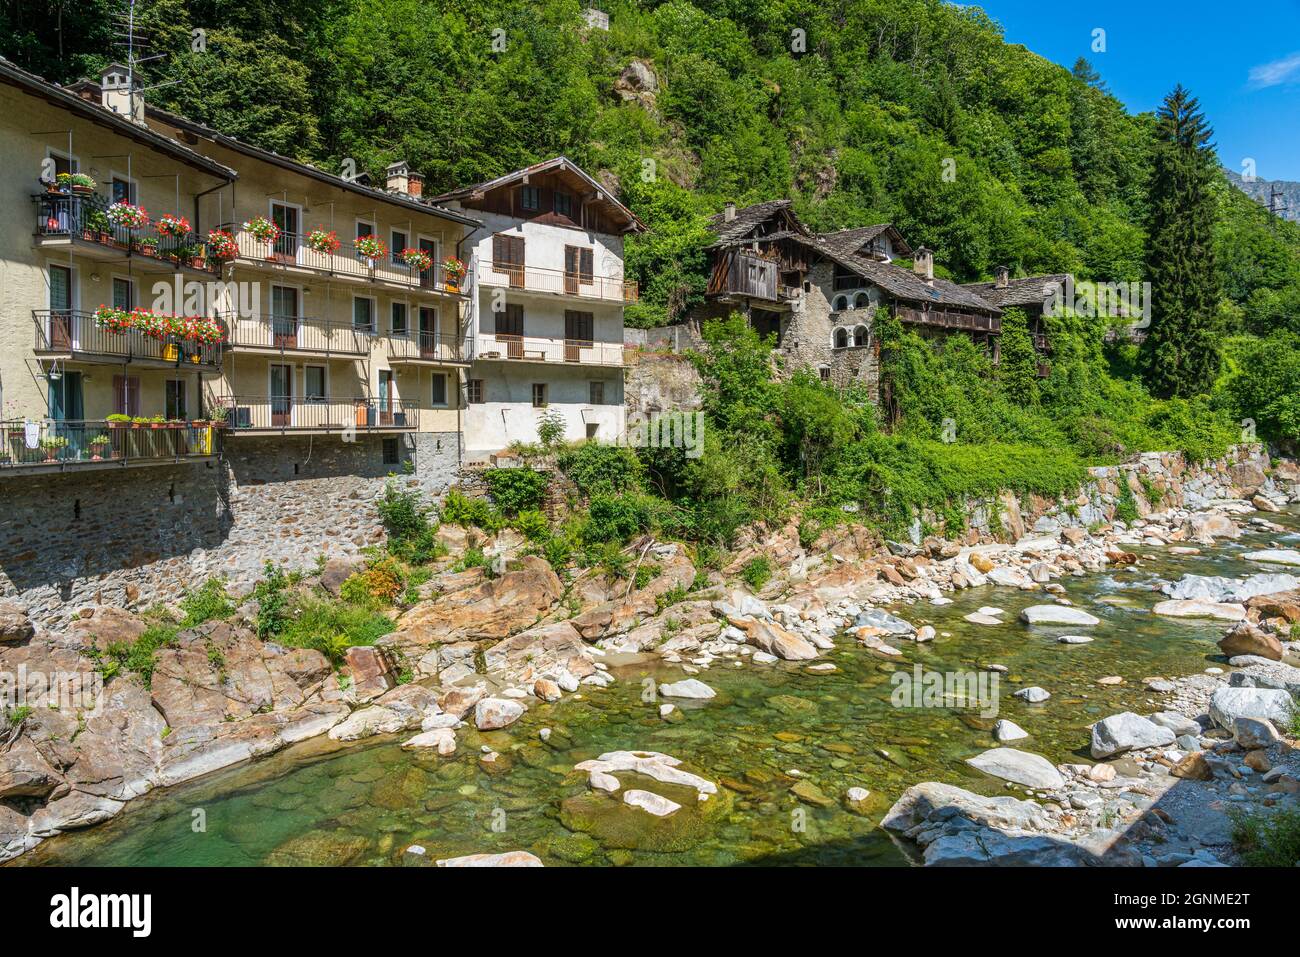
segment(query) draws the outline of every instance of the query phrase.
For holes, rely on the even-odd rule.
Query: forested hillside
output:
[[[801,217],[817,230],[893,221],[912,244],[932,247],[940,273],[963,281],[988,278],[1000,263],[1021,274],[1060,271],[1105,281],[1150,281],[1147,228],[1158,132],[1154,115],[1129,115],[1086,60],[1068,71],[1004,40],[999,27],[978,9],[927,0],[603,0],[611,30],[586,28],[579,0],[245,0],[138,0],[140,29],[163,56],[147,66],[153,101],[268,148],[331,168],[351,156],[377,180],[388,162],[405,157],[438,192],[563,152],[610,183],[651,229],[628,243],[628,271],[641,283],[644,300],[627,311],[629,325],[673,322],[704,290],[704,218],[723,204],[791,196]],[[744,417],[762,417],[774,426],[768,447],[688,465],[695,479],[659,469],[657,481],[697,502],[745,499],[759,515],[781,495],[755,502],[765,489],[809,491],[831,506],[895,497],[882,511],[1006,485],[1055,490],[1069,483],[1074,462],[1114,460],[1143,448],[1177,447],[1205,455],[1236,439],[1240,419],[1253,418],[1263,437],[1294,442],[1300,434],[1300,224],[1277,221],[1223,178],[1216,161],[1207,195],[1214,248],[1182,266],[1211,312],[1195,320],[1216,351],[1207,381],[1159,392],[1182,397],[1158,401],[1137,380],[1133,347],[1102,350],[1100,326],[1072,317],[1053,330],[1053,373],[1045,382],[1024,381],[959,343],[938,353],[884,328],[905,420],[888,440],[853,395],[828,401],[815,383],[757,389],[762,347],[734,326],[716,342],[733,357],[704,368],[716,425],[733,419],[738,446],[756,434]],[[90,75],[112,57],[110,0],[48,4],[15,0],[0,6],[0,53],[54,80]],[[958,423],[959,444],[947,450],[934,440],[943,418]],[[205,30],[206,50],[194,51],[194,29]],[[728,377],[746,379],[740,394],[728,392]]]

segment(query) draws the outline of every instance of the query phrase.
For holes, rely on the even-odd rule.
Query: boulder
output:
[[[1050,698],[1050,693],[1038,686],[1031,686],[1015,691],[1012,696],[1033,704],[1042,703]]]
[[[1042,756],[1009,748],[993,748],[965,761],[969,765],[994,776],[1028,787],[1048,789],[1055,789],[1064,786],[1064,779],[1054,765]]]
[[[540,867],[544,866],[541,860],[529,852],[517,850],[498,854],[476,854],[436,861],[437,867]]]
[[[530,628],[492,645],[483,655],[484,665],[488,674],[526,683],[564,668],[571,659],[589,654],[587,645],[572,625],[566,621]]]
[[[1176,736],[1173,730],[1130,712],[1125,712],[1105,718],[1093,725],[1091,736],[1091,756],[1095,759],[1107,758],[1130,750],[1173,745]]]
[[[140,617],[125,609],[104,604],[81,610],[68,628],[68,632],[80,647],[104,651],[111,645],[118,644],[130,647],[148,627]]]
[[[422,732],[402,743],[401,748],[408,750],[414,750],[435,749],[439,755],[448,756],[454,753],[456,749],[456,741],[454,733],[450,728],[434,728]]]
[[[1210,618],[1229,621],[1240,621],[1246,617],[1245,605],[1237,603],[1222,603],[1200,600],[1171,600],[1157,602],[1152,609],[1153,613],[1161,616],[1187,618]]]
[[[365,562],[359,560],[334,557],[327,560],[321,570],[319,578],[322,588],[334,597],[339,597],[343,583],[354,574],[365,570]]]
[[[1213,693],[1210,704],[1210,714],[1216,724],[1225,729],[1232,730],[1238,718],[1250,718],[1270,721],[1277,725],[1289,727],[1296,706],[1290,694],[1286,690],[1252,687],[1221,687]]]
[[[1005,719],[999,719],[994,726],[993,733],[996,740],[1001,743],[1029,738],[1029,734],[1013,722]]]
[[[35,631],[34,627],[24,608],[14,601],[0,601],[0,643],[25,641],[33,636]]]
[[[1100,623],[1100,619],[1077,608],[1056,604],[1051,605],[1036,605],[1025,608],[1020,614],[1021,620],[1031,625],[1046,624],[1051,625],[1094,626]]]
[[[878,629],[880,633],[894,635],[910,635],[916,631],[915,626],[905,620],[877,609],[869,609],[857,615],[853,627],[869,627]]]
[[[1230,658],[1245,655],[1255,656],[1275,661],[1282,661],[1283,651],[1281,642],[1277,636],[1266,632],[1246,621],[1241,621],[1218,642],[1219,648]]]
[[[691,699],[710,699],[716,696],[716,692],[707,685],[697,679],[690,678],[672,683],[664,683],[659,686],[659,691],[662,696]]]
[[[1248,560],[1265,563],[1292,566],[1300,566],[1300,551],[1293,549],[1267,549],[1245,553],[1242,557]]]
[[[1232,728],[1234,741],[1244,749],[1251,750],[1261,748],[1267,748],[1283,739],[1276,728],[1270,720],[1244,717],[1237,717],[1234,722]]]
[[[1245,602],[1249,614],[1257,619],[1272,618],[1282,618],[1291,623],[1300,622],[1300,588],[1285,591],[1255,596]]]
[[[638,808],[659,817],[665,817],[681,809],[681,805],[652,792],[638,789],[629,789],[623,793],[623,802],[631,806]]]
[[[1199,600],[1214,602],[1245,602],[1257,596],[1300,588],[1300,577],[1284,574],[1257,574],[1243,580],[1216,576],[1186,575],[1178,581],[1164,585],[1161,590],[1168,598]]]
[[[524,706],[515,700],[503,698],[482,698],[475,706],[475,725],[480,730],[494,730],[508,726],[522,716],[525,710]]]
[[[1188,519],[1184,527],[1186,534],[1197,541],[1212,543],[1215,538],[1238,538],[1241,534],[1241,529],[1234,521],[1222,512],[1213,511],[1202,513],[1193,513]]]
[[[345,662],[352,679],[352,690],[357,701],[368,701],[381,695],[396,686],[396,667],[391,655],[381,646],[356,646],[346,649]]]
[[[810,660],[818,657],[817,648],[807,640],[787,630],[773,621],[767,621],[759,619],[737,619],[733,623],[746,633],[749,643],[765,652],[786,660]]]
[[[1196,720],[1176,712],[1167,711],[1151,714],[1148,720],[1162,727],[1169,728],[1176,736],[1190,735],[1199,736],[1202,729]]]

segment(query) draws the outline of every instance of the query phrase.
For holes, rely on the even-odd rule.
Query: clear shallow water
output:
[[[941,635],[931,644],[896,641],[905,659],[883,662],[844,637],[826,658],[840,669],[830,675],[813,675],[793,663],[736,667],[723,660],[698,676],[719,693],[710,702],[677,702],[685,720],[669,724],[658,717],[658,701],[642,702],[643,679],[676,680],[681,669],[657,663],[617,667],[618,682],[606,690],[584,687],[582,699],[535,705],[515,726],[496,732],[458,731],[458,751],[451,759],[400,751],[401,735],[343,746],[322,739],[134,801],[121,816],[98,827],[56,837],[14,863],[104,865],[395,864],[410,843],[423,844],[432,858],[527,848],[550,865],[908,864],[908,858],[875,824],[902,791],[919,781],[942,780],[988,794],[1004,792],[1000,782],[969,769],[962,760],[992,746],[991,718],[957,707],[914,709],[892,707],[890,674],[896,670],[970,671],[991,663],[1004,664],[997,712],[1032,733],[1020,746],[1059,762],[1085,756],[1086,725],[1117,710],[1158,711],[1160,698],[1142,689],[1142,677],[1185,675],[1221,663],[1215,643],[1226,627],[1221,623],[1159,618],[1149,613],[1159,581],[1190,573],[1233,576],[1286,569],[1244,562],[1240,553],[1283,536],[1252,533],[1200,556],[1170,556],[1162,549],[1141,548],[1142,567],[1060,580],[1074,603],[1103,619],[1095,628],[1027,627],[1015,620],[1020,608],[1050,599],[1041,593],[986,587],[955,594],[951,606],[911,605],[892,609],[917,624],[933,623]],[[684,809],[661,822],[590,791],[575,763],[618,748],[662,751],[683,759],[684,767],[720,784],[720,794],[700,805],[692,793],[620,773],[624,787],[643,787],[683,803]],[[1005,608],[1005,625],[980,627],[961,618],[983,604]],[[789,789],[799,781],[810,782],[832,802],[826,807],[800,801]],[[1032,706],[1010,696],[1014,689],[1039,684],[1053,693],[1046,703]],[[863,816],[846,810],[842,795],[854,785],[872,792]],[[1089,645],[1061,645],[1055,636],[1082,629],[1096,638]],[[502,754],[495,766],[479,761],[482,743]],[[1125,686],[1098,686],[1097,678],[1122,674]],[[1300,515],[1288,514],[1279,523],[1300,530]],[[541,727],[554,729],[550,743],[539,741]],[[198,810],[207,827],[194,829]]]

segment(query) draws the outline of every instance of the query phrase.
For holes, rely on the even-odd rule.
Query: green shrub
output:
[[[174,646],[180,629],[174,624],[155,623],[149,625],[133,643],[113,642],[102,652],[93,652],[91,656],[97,668],[106,682],[122,671],[137,673],[145,687],[150,687],[158,652],[167,647]]]
[[[337,666],[341,662],[348,647],[373,645],[379,638],[393,631],[395,626],[387,616],[362,607],[332,601],[315,596],[301,596],[275,639],[280,644],[290,647],[312,648],[323,653]]]
[[[1125,477],[1124,473],[1121,473],[1118,481],[1119,489],[1115,506],[1115,519],[1130,525],[1139,518],[1135,496]]]
[[[441,521],[467,527],[477,527],[493,535],[505,526],[505,519],[484,499],[467,497],[457,489],[450,489],[441,508]]]
[[[584,530],[584,536],[587,541],[598,542],[624,543],[633,536],[652,527],[652,511],[649,496],[629,495],[598,495],[592,498],[588,510],[588,522]]]
[[[386,482],[383,493],[376,503],[381,520],[390,538],[399,542],[415,540],[428,531],[429,526],[428,519],[429,509],[422,504],[420,497],[415,491],[398,489],[392,480]]]
[[[1232,815],[1232,840],[1243,862],[1249,866],[1289,868],[1294,869],[1300,862],[1300,809],[1274,809],[1271,813],[1245,813],[1240,811]]]
[[[184,614],[181,624],[181,628],[191,628],[210,620],[227,618],[235,612],[235,606],[227,594],[224,579],[210,577],[197,589],[188,591],[179,603],[180,607]]]
[[[529,542],[544,542],[550,534],[550,524],[545,514],[537,510],[527,510],[519,513],[512,524]]]
[[[561,452],[557,458],[557,464],[585,498],[640,490],[644,466],[634,450],[623,446],[605,445],[591,440]]]
[[[526,468],[500,468],[485,470],[484,475],[493,503],[502,514],[513,516],[522,511],[538,509],[543,502],[548,479],[545,473]]]
[[[758,592],[772,577],[772,568],[769,559],[765,556],[758,556],[745,563],[740,572],[741,579],[748,584],[753,591]]]
[[[264,577],[254,588],[253,597],[258,603],[258,611],[255,623],[256,632],[261,640],[271,640],[280,634],[288,618],[288,598],[286,591],[289,584],[289,578],[280,567],[268,561],[264,568]]]

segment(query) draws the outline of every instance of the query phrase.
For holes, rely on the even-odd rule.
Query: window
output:
[[[358,220],[356,223],[356,230],[355,235],[357,239],[367,236],[373,236],[375,233],[374,225],[368,222]]]
[[[826,382],[830,380],[831,371],[829,366],[823,365],[819,367],[819,374],[821,381]]]
[[[375,329],[374,300],[363,297],[354,297],[353,304],[353,321],[354,329],[371,332]]]
[[[842,328],[837,328],[834,333],[834,348],[846,348],[848,344],[848,333],[846,329]]]
[[[506,303],[504,311],[494,312],[495,332],[497,336],[523,336],[524,313],[523,305]]]
[[[400,254],[403,249],[408,247],[408,238],[406,233],[394,229],[391,233],[390,252],[391,261],[395,264],[404,264],[401,259]]]
[[[586,423],[586,436],[588,440],[598,438],[599,430],[599,423]]]
[[[447,398],[447,375],[440,373],[434,373],[432,379],[431,404],[436,407],[446,407],[448,403]]]
[[[554,204],[553,209],[556,214],[571,218],[572,214],[572,202],[573,198],[571,194],[557,191],[554,195]]]
[[[326,398],[326,367],[317,365],[306,365],[304,369],[304,399],[309,402],[322,403]]]
[[[187,419],[186,384],[184,380],[168,379],[165,383],[165,417],[169,420],[182,420]]]
[[[870,304],[870,299],[867,293],[861,292],[854,297],[854,308],[867,308]]]
[[[513,287],[520,287],[524,286],[525,266],[525,242],[523,237],[498,234],[493,236],[493,271],[505,273],[509,276],[509,284]]]
[[[399,446],[397,437],[385,437],[382,442],[382,464],[389,465],[394,465],[399,463]]]
[[[130,310],[135,307],[134,294],[134,284],[132,280],[115,276],[112,281],[112,289],[113,307],[117,309]]]
[[[121,202],[135,204],[137,200],[136,185],[124,177],[114,176],[111,182],[111,189],[112,203]]]
[[[547,383],[532,383],[532,406],[535,408],[545,408],[548,404],[547,398],[548,388]]]
[[[846,296],[836,296],[832,305],[832,310],[837,312],[846,310],[848,307],[848,301]]]
[[[274,243],[273,253],[282,256],[296,256],[298,248],[298,238],[300,231],[300,209],[296,206],[282,203],[272,202],[270,209],[272,222],[279,228],[280,232]]]
[[[485,402],[485,395],[484,380],[478,379],[469,379],[467,387],[467,398],[469,403],[474,404],[481,404]]]
[[[391,334],[394,336],[406,336],[408,333],[408,308],[406,303],[402,302],[393,302],[391,305]]]
[[[572,282],[575,278],[579,284],[591,284],[593,280],[593,249],[589,247],[579,247],[565,245],[565,266],[566,292],[576,292]]]
[[[587,343],[592,343],[594,336],[594,314],[590,312],[585,312],[565,310],[565,340],[574,340]]]
[[[593,381],[589,383],[589,403],[593,405],[604,405],[604,387],[605,383],[602,381]]]
[[[868,339],[868,328],[864,325],[860,325],[854,328],[853,339],[853,343],[855,347],[863,347],[867,345]]]
[[[114,375],[113,380],[113,410],[115,414],[123,414],[135,417],[140,415],[140,379],[136,376],[128,376]]]
[[[521,189],[521,205],[524,210],[535,211],[540,209],[540,190],[537,186],[524,185]]]

